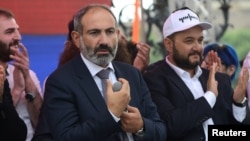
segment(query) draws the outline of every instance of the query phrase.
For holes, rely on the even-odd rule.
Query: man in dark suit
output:
[[[199,17],[192,11],[189,8],[185,7],[174,11],[166,20],[163,28],[164,44],[168,54],[164,59],[151,65],[144,74],[144,78],[149,88],[153,100],[156,104],[160,115],[163,120],[166,121],[167,129],[167,141],[208,141],[208,125],[229,124],[236,124],[249,123],[249,111],[246,106],[245,95],[246,86],[249,75],[247,70],[241,80],[242,85],[234,92],[231,86],[230,78],[226,75],[221,73],[215,73],[218,66],[218,63],[213,63],[210,67],[211,71],[199,68],[202,59],[203,45],[203,30],[211,28],[211,24],[204,22],[200,22]]]
[[[38,126],[36,132],[40,130],[44,130],[44,134],[49,129],[54,140],[87,141],[118,141],[126,138],[130,141],[142,140],[145,141],[162,141],[166,139],[166,132],[165,123],[160,118],[157,112],[156,106],[152,101],[149,91],[140,72],[130,65],[117,62],[111,62],[116,54],[119,31],[115,17],[108,7],[104,5],[89,5],[77,12],[74,18],[74,31],[71,33],[74,44],[82,51],[67,63],[56,70],[48,77],[45,86],[44,100]],[[109,70],[110,72],[108,77],[106,91],[102,88],[101,79],[96,75],[102,70]],[[112,90],[112,83],[119,81],[123,84],[119,91]],[[42,127],[46,125],[46,120],[49,127]],[[39,133],[36,133],[36,137],[39,137]]]

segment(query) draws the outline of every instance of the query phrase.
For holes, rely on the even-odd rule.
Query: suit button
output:
[[[205,141],[205,138],[204,137],[200,137],[200,139],[201,141]]]

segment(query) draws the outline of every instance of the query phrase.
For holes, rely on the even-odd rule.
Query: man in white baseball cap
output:
[[[228,75],[220,73],[216,73],[217,63],[211,63],[210,70],[202,69],[200,66],[202,60],[203,46],[203,42],[204,38],[203,31],[212,27],[212,25],[206,22],[201,22],[196,14],[191,10],[186,7],[173,12],[167,19],[163,28],[164,44],[167,54],[165,58],[153,64],[153,68],[149,66],[143,75],[151,94],[152,99],[156,103],[159,115],[166,122],[167,130],[167,141],[208,141],[209,132],[208,131],[208,125],[224,125],[250,123],[250,113],[246,106],[245,96],[246,86],[248,79],[241,80],[246,82],[242,83],[242,87],[235,94],[231,84],[230,78]]]

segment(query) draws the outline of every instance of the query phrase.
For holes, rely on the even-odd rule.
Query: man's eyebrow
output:
[[[107,28],[106,30],[115,30],[115,28],[113,27],[109,27],[111,28]]]
[[[94,28],[92,29],[87,30],[87,33],[94,31],[101,31],[101,29]]]
[[[99,32],[103,29],[92,28],[94,29],[89,29],[87,32],[87,33],[95,31],[98,32]],[[111,30],[115,30],[115,28],[113,27],[108,28],[104,29],[104,31]]]
[[[16,29],[19,30],[19,26],[15,27],[9,27],[5,30],[11,29],[15,29],[14,30]]]
[[[8,28],[5,30],[5,34],[7,32],[16,30],[17,29],[13,27],[14,28]],[[20,29],[18,28],[17,28],[18,31]]]

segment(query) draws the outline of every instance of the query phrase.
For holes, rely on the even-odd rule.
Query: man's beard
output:
[[[10,47],[10,46],[14,44],[12,43],[9,45],[5,43],[0,40],[0,61],[5,62],[11,61],[12,59],[10,57],[11,52]]]
[[[90,61],[97,65],[101,66],[105,66],[109,64],[115,57],[117,51],[117,47],[118,43],[117,42],[114,48],[113,46],[113,48],[107,45],[101,45],[94,48],[94,49],[90,47],[85,45],[81,37],[80,42],[81,48],[81,52],[83,55],[85,57]],[[109,54],[101,55],[96,54],[99,50],[103,49],[110,51],[109,52]]]
[[[186,58],[179,54],[179,51],[177,50],[175,44],[173,47],[173,59],[178,67],[179,67],[185,70],[186,69],[195,69],[199,64],[200,66],[201,60],[202,57],[200,52],[194,51],[188,54],[188,57]],[[195,62],[191,62],[189,59],[189,58],[191,55],[195,55],[196,54],[200,56],[200,60]]]

